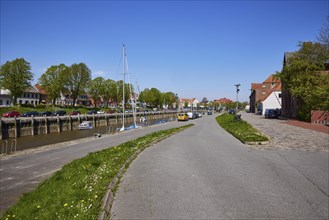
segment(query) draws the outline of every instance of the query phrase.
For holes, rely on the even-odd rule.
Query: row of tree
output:
[[[281,71],[276,74],[281,80],[284,86],[284,89],[289,91],[298,101],[298,117],[303,120],[310,121],[311,113],[312,110],[329,110],[329,74],[328,70],[329,62],[329,17],[327,17],[327,21],[322,28],[317,38],[318,42],[308,42],[300,43],[299,50],[293,53],[291,57],[289,57],[287,62]]]
[[[77,100],[80,95],[88,94],[88,96],[94,100],[94,104],[99,103],[102,99],[105,105],[109,106],[109,101],[116,103],[120,103],[123,98],[123,80],[116,81],[99,77],[91,80],[91,70],[83,63],[68,65],[61,64],[52,66],[47,69],[38,80],[38,83],[42,86],[46,93],[49,101],[55,104],[56,99],[60,98],[61,94],[70,96],[73,101],[73,106],[75,106]],[[0,88],[8,89],[13,97],[13,103],[17,104],[17,97],[20,97],[31,85],[33,78],[30,63],[24,60],[24,58],[19,58],[7,62],[0,67]],[[165,104],[172,107],[177,99],[177,95],[172,92],[161,92],[155,88],[143,90],[139,97],[139,101],[151,107],[161,107]],[[126,104],[131,99],[137,97],[133,85],[125,82],[125,95],[124,99]]]

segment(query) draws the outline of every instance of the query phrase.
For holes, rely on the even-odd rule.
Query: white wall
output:
[[[274,91],[276,92],[272,92],[270,96],[269,96],[262,102],[263,106],[262,114],[264,115],[266,109],[277,109],[275,108],[281,109],[282,100],[283,99],[279,98],[279,94],[281,97],[281,91]]]

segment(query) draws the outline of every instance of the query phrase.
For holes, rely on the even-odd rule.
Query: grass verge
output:
[[[115,178],[120,169],[131,156],[136,152],[142,150],[159,141],[173,134],[181,131],[193,125],[191,124],[181,127],[153,133],[148,135],[98,152],[92,153],[83,158],[75,160],[70,163],[65,165],[61,170],[55,173],[52,177],[45,181],[32,192],[23,195],[20,199],[17,204],[11,207],[6,211],[1,219],[81,219],[97,219],[101,211],[103,197],[107,191],[109,183]]]
[[[234,121],[234,116],[226,113],[221,115],[215,118],[220,126],[244,143],[256,143],[265,142],[269,141],[268,137],[264,136],[248,123],[242,120]]]

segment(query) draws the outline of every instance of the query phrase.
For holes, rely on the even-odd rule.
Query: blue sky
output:
[[[1,0],[1,64],[22,57],[31,64],[35,84],[48,67],[62,63],[68,65],[83,62],[91,69],[93,78],[101,76],[107,79],[122,80],[121,59],[122,43],[126,45],[127,56],[131,81],[134,84],[137,78],[140,90],[154,87],[163,92],[171,91],[184,98],[196,98],[200,101],[204,96],[210,100],[224,98],[236,99],[235,84],[241,83],[239,101],[248,101],[251,83],[263,81],[271,74],[281,70],[284,52],[297,50],[299,41],[315,41],[318,34],[328,15],[329,0],[280,1],[215,1],[104,1],[18,1],[14,0],[6,1]]]

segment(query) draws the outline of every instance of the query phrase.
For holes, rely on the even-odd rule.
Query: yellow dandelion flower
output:
[[[39,204],[37,207],[38,209],[42,207],[40,206]]]
[[[99,196],[96,195],[93,197],[97,198]]]
[[[65,203],[64,206],[65,207],[69,204]]]

